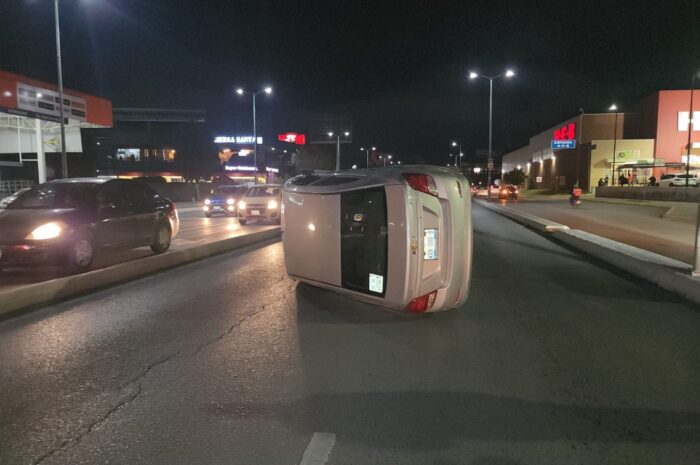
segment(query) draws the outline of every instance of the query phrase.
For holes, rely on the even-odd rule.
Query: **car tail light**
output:
[[[432,177],[428,175],[420,174],[415,174],[405,173],[404,176],[411,188],[418,191],[423,192],[430,195],[437,196],[438,193],[436,185]]]
[[[423,312],[432,308],[434,304],[437,294],[437,290],[428,294],[412,299],[407,306],[405,310],[412,313],[419,312]]]

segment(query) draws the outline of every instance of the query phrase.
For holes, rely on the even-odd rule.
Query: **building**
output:
[[[41,182],[61,176],[61,143],[59,93],[56,85],[5,71],[0,71],[0,179],[10,180],[23,179],[33,182]],[[85,153],[81,137],[81,131],[87,128],[110,128],[113,123],[111,102],[105,99],[70,89],[64,89],[63,111],[64,115],[65,143],[68,161],[68,176],[81,176],[94,174],[91,161]]]
[[[530,138],[528,145],[503,156],[503,174],[516,168],[526,172],[528,187],[546,189],[556,192],[569,192],[576,183],[584,189],[589,191],[601,181],[614,186],[621,175],[637,184],[647,184],[652,174],[658,180],[662,174],[684,171],[688,144],[688,125],[690,98],[690,91],[660,91],[640,102],[628,112],[582,113],[545,130]],[[692,172],[700,171],[700,143],[691,141],[690,167]],[[696,99],[694,106],[695,121],[700,121],[700,103]],[[691,129],[694,140],[700,139],[700,123]]]

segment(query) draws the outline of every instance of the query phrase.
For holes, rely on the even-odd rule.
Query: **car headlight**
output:
[[[42,225],[34,229],[26,238],[28,240],[46,240],[56,238],[62,234],[63,228],[61,224],[53,222],[51,222]]]
[[[268,203],[267,208],[270,209],[276,209],[278,206],[278,204],[276,200],[270,200]]]
[[[233,198],[229,198],[229,200],[228,198],[226,202],[227,204],[227,205],[231,206],[235,204],[235,200]]]
[[[238,204],[238,208],[240,209],[244,209],[246,208],[246,204],[242,199]]]
[[[211,203],[211,201],[208,197],[207,200],[206,198],[204,202],[205,204],[206,205],[210,205]]]

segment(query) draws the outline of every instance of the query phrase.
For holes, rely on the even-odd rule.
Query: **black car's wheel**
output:
[[[170,227],[164,223],[160,223],[156,229],[151,246],[152,251],[158,254],[166,252],[170,248],[172,233]]]
[[[76,237],[71,244],[68,253],[68,264],[71,269],[76,272],[81,273],[89,270],[94,258],[95,252],[93,239],[89,235],[85,234]]]
[[[242,218],[241,219],[240,217],[239,222],[242,225],[246,225],[247,221],[246,219]]]

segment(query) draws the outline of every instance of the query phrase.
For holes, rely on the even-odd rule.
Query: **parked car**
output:
[[[238,211],[239,221],[241,225],[246,225],[249,221],[256,220],[262,221],[267,220],[271,220],[277,224],[280,224],[281,196],[281,189],[279,185],[265,184],[249,188],[238,203]]]
[[[467,300],[471,273],[472,249],[471,197],[466,179],[454,171],[441,166],[407,166],[296,176],[285,183],[283,195],[283,243],[286,268],[289,276],[313,285],[334,290],[363,301],[409,312],[432,312],[458,307]]]
[[[0,200],[0,209],[4,209],[22,193],[30,189],[31,188],[24,188]]]
[[[666,174],[661,176],[657,184],[661,187],[677,187],[675,186],[686,187],[686,179],[687,179],[689,187],[698,187],[698,181],[697,176],[692,174],[688,175],[684,174]]]
[[[236,214],[237,204],[248,189],[248,186],[228,185],[224,185],[216,188],[209,197],[204,200],[204,205],[203,209],[206,217],[210,217],[214,214],[222,214],[232,216]]]
[[[128,249],[149,245],[155,253],[162,253],[168,250],[172,239],[179,231],[179,218],[174,203],[160,196],[144,183],[129,180],[96,178],[77,178],[51,181],[37,186],[21,194],[4,210],[0,211],[0,267],[53,263],[63,264],[80,273],[90,268],[97,250],[103,248],[119,248]]]

